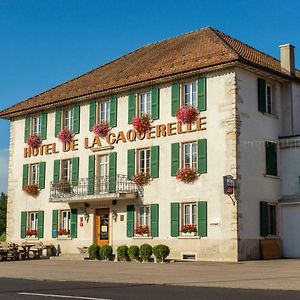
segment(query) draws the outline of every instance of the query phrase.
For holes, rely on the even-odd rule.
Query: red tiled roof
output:
[[[278,73],[278,75],[287,76],[280,68],[280,62],[274,58],[263,53],[229,36],[210,27],[199,30],[172,38],[143,47],[127,54],[109,63],[99,67],[85,74],[17,104],[0,112],[0,117],[6,118],[21,112],[27,113],[31,109],[51,104],[58,105],[62,101],[99,92],[108,91],[117,88],[124,87],[143,82],[194,70],[201,69],[217,65],[235,61],[240,61]],[[299,72],[295,75],[300,78]]]

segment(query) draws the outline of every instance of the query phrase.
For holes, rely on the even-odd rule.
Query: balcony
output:
[[[82,178],[75,182],[64,181],[56,182],[51,182],[50,189],[50,202],[63,202],[70,203],[87,201],[100,200],[119,199],[117,198],[131,199],[136,198],[142,194],[142,188],[136,184],[132,181],[128,179],[126,175],[118,175],[114,176],[107,176],[92,178]]]

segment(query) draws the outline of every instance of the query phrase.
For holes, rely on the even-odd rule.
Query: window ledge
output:
[[[72,238],[68,236],[59,236],[58,235],[57,240],[72,240]]]
[[[192,236],[194,235],[188,236],[189,235],[185,236],[179,236],[176,238],[181,239],[199,239],[202,237],[198,236]]]
[[[136,236],[132,237],[132,239],[153,239],[153,237],[151,236]]]
[[[277,179],[281,179],[279,178],[281,177],[272,175],[264,174],[263,175],[264,177],[268,178]]]
[[[276,114],[272,114],[265,112],[263,113],[262,114],[268,117],[270,117],[278,120],[279,118],[280,117]]]
[[[40,239],[37,237],[29,237],[24,239],[27,241],[38,240]]]

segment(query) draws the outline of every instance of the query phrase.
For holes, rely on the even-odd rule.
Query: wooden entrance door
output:
[[[109,208],[102,208],[96,210],[95,227],[96,236],[95,239],[96,243],[101,246],[108,245],[109,245],[109,236],[110,232],[109,230],[110,224],[110,220],[109,216],[110,210]]]

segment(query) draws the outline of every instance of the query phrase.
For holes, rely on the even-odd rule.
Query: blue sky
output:
[[[129,1],[45,0],[0,0],[0,35],[1,39],[0,56],[0,110],[32,96],[101,65],[130,51],[147,44],[201,28],[207,26],[212,26],[260,50],[278,58],[279,54],[278,44],[291,43],[296,46],[296,64],[300,69],[300,38],[298,24],[300,8],[300,1],[287,1],[284,5],[282,0],[263,1],[251,0],[229,1],[176,0]],[[0,120],[0,171],[0,191],[6,191],[6,173],[9,142],[9,122]]]

